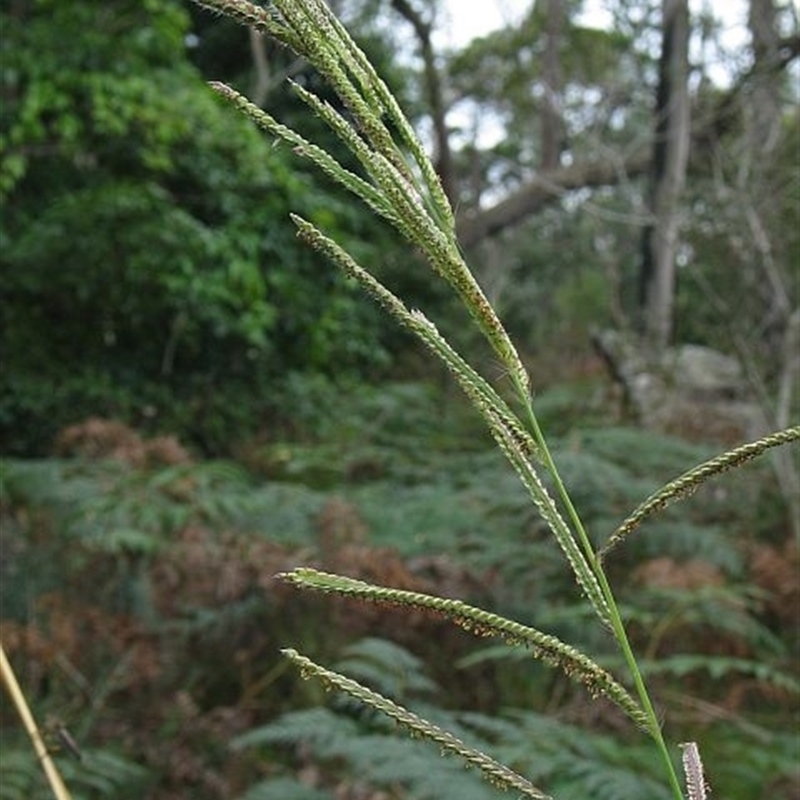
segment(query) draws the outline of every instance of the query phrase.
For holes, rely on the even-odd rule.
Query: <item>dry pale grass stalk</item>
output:
[[[11,666],[0,642],[0,676],[7,689],[28,734],[55,796],[59,800],[71,800],[71,796],[64,783],[53,761],[41,735]]]

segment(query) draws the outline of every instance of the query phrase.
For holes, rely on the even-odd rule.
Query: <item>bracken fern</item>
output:
[[[751,459],[768,448],[800,439],[800,426],[775,434],[698,466],[652,495],[614,532],[600,552],[594,548],[557,470],[532,405],[529,376],[510,338],[463,259],[457,243],[454,216],[432,164],[392,94],[323,0],[274,0],[266,8],[241,0],[196,0],[201,5],[255,27],[305,58],[328,82],[348,112],[346,116],[309,91],[295,84],[294,91],[331,129],[360,165],[361,175],[343,166],[332,154],[285,126],[225,84],[213,83],[212,88],[269,133],[287,143],[382,218],[427,259],[435,274],[448,283],[492,348],[511,382],[517,409],[511,408],[484,377],[453,349],[428,318],[407,306],[341,247],[310,222],[293,216],[301,238],[349,275],[446,365],[484,420],[497,445],[510,462],[559,545],[580,589],[603,626],[613,633],[624,660],[631,691],[593,659],[552,636],[455,600],[388,589],[301,568],[283,575],[284,579],[303,587],[357,597],[368,601],[425,609],[444,616],[479,635],[496,635],[511,643],[528,645],[533,655],[555,665],[596,694],[606,695],[652,738],[662,760],[665,778],[676,800],[684,798],[672,749],[667,746],[601,560],[652,512],[685,495],[713,475]],[[522,776],[381,695],[288,649],[283,652],[308,676],[313,675],[395,719],[414,734],[429,739],[482,770],[491,781],[531,797],[547,797]],[[705,797],[706,786],[696,743],[682,746],[687,795],[692,800]],[[556,490],[557,500],[545,489],[544,474]]]

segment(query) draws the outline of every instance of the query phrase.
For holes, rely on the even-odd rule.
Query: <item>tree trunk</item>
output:
[[[543,171],[555,169],[560,164],[560,157],[564,141],[564,128],[562,112],[562,97],[563,79],[560,52],[565,12],[563,0],[547,0],[546,7],[544,47],[542,68],[545,98],[541,114],[541,150],[540,167]]]
[[[651,170],[651,154],[638,151],[621,156],[617,161],[577,162],[573,164],[544,171],[492,206],[459,215],[458,237],[463,247],[470,248],[486,237],[495,235],[522,222],[568,192],[576,189],[615,185],[641,176]],[[719,138],[727,134],[731,126],[731,117],[736,114],[742,95],[749,92],[755,74],[751,71],[745,74],[721,97],[712,114],[700,123],[692,134],[691,148],[695,159],[710,158]],[[800,56],[800,36],[793,35],[779,40],[777,61],[770,68],[773,77]]]
[[[249,39],[254,72],[254,77],[250,93],[250,98],[257,106],[262,107],[266,100],[270,86],[270,69],[266,53],[264,35],[253,27],[248,27]]]
[[[446,110],[441,75],[436,65],[436,59],[431,40],[431,23],[425,21],[408,0],[392,0],[392,7],[412,25],[418,39],[424,66],[424,84],[433,127],[436,152],[433,159],[444,191],[453,206],[457,197],[457,191],[453,161],[446,121]]]
[[[656,354],[662,352],[669,344],[672,332],[676,271],[676,257],[680,224],[679,203],[685,182],[690,138],[690,108],[688,88],[688,49],[689,27],[688,0],[662,0],[662,47],[655,112],[656,118],[654,143],[650,177],[651,207],[653,222],[645,228],[640,278],[640,333],[645,344]]]
[[[768,232],[781,230],[772,201],[770,173],[775,171],[775,158],[781,136],[781,110],[780,83],[775,79],[774,70],[781,64],[783,44],[778,34],[777,13],[775,0],[750,0],[748,20],[753,58],[751,90],[743,106],[748,152],[747,169],[742,170],[743,193],[747,198],[746,216],[763,276],[761,284],[767,296],[767,314],[763,324],[764,329],[782,332],[776,402],[772,406],[763,391],[766,429],[783,428],[789,426],[800,382],[800,308],[792,308],[791,278],[791,263],[797,254],[781,252],[780,243],[776,249]],[[800,495],[796,489],[800,484],[797,462],[788,448],[778,448],[771,452],[771,460],[778,484],[789,508],[795,543],[800,542]]]
[[[553,169],[539,174],[518,190],[489,208],[460,216],[458,220],[458,239],[463,248],[470,248],[485,238],[496,234],[526,219],[570,191],[581,188],[620,184],[624,181],[642,175],[647,171],[650,160],[648,154],[640,152],[618,162],[611,160],[582,162]]]
[[[777,29],[777,15],[774,0],[750,0],[748,23],[750,30],[754,64],[752,72],[750,103],[751,117],[748,121],[748,126],[753,152],[769,154],[773,151],[779,139],[780,129],[780,83],[774,79],[774,70],[780,59],[780,41]]]

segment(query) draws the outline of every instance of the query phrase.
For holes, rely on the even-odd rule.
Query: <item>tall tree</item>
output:
[[[392,7],[411,24],[417,38],[423,62],[423,83],[434,135],[435,151],[433,160],[446,194],[453,204],[457,199],[456,177],[454,171],[449,132],[446,121],[447,109],[444,97],[443,75],[437,64],[437,57],[432,44],[433,21],[427,18],[408,0],[392,0]]]
[[[580,4],[566,0],[550,0],[534,4],[518,26],[499,30],[477,40],[450,60],[450,74],[455,93],[476,105],[476,118],[502,124],[506,136],[489,148],[476,145],[477,154],[468,163],[481,162],[485,191],[472,191],[472,196],[492,196],[494,204],[464,203],[459,234],[463,245],[468,248],[489,237],[515,226],[574,189],[610,186],[642,174],[650,161],[641,123],[630,110],[646,85],[631,54],[632,40],[629,32],[605,31],[582,24],[578,15]]]
[[[772,0],[750,0],[748,18],[752,63],[742,80],[744,90],[731,95],[726,105],[730,119],[727,138],[719,141],[712,180],[702,183],[708,212],[699,216],[693,232],[692,245],[699,250],[697,261],[702,262],[710,247],[726,267],[710,273],[696,265],[690,274],[702,284],[705,303],[716,309],[717,325],[724,334],[724,347],[733,348],[746,371],[752,391],[760,401],[764,430],[786,427],[797,413],[800,400],[800,289],[796,256],[800,249],[800,192],[798,153],[800,122],[793,99],[797,96],[782,68],[797,54],[800,41],[796,12]],[[778,484],[790,510],[790,521],[796,541],[800,541],[800,507],[798,462],[791,452],[778,450],[771,457]],[[703,229],[713,232],[710,241],[704,241]]]
[[[544,50],[542,58],[542,81],[544,93],[544,100],[541,113],[541,154],[540,167],[543,171],[553,169],[558,166],[561,152],[564,142],[564,130],[562,106],[563,73],[560,52],[562,45],[566,11],[563,0],[547,0],[545,12],[544,39]]]
[[[644,230],[640,286],[640,330],[647,345],[656,352],[663,350],[669,342],[672,332],[676,274],[676,255],[681,213],[681,195],[685,185],[690,139],[689,63],[688,59],[689,27],[688,0],[662,0],[662,44],[659,65],[659,79],[655,107],[655,131],[650,173],[650,204],[653,220]]]
[[[563,117],[569,144],[568,160],[550,169],[517,170],[521,180],[507,186],[497,187],[497,167],[482,165],[482,175],[493,175],[494,183],[484,187],[483,196],[493,196],[494,202],[477,208],[468,204],[471,211],[460,220],[460,239],[466,248],[519,225],[568,193],[579,188],[594,189],[632,181],[650,173],[654,144],[637,124],[646,105],[644,92],[654,92],[649,55],[658,48],[653,35],[659,25],[654,4],[628,1],[608,5],[615,11],[615,29],[605,32],[576,24],[571,3],[563,26],[562,69],[564,83],[569,87],[572,106]],[[480,158],[510,159],[518,157],[521,137],[536,140],[532,120],[542,120],[542,108],[522,107],[540,78],[538,54],[543,51],[543,29],[524,20],[517,28],[498,31],[476,40],[450,60],[450,70],[457,97],[468,95],[477,106],[476,117],[503,121],[509,136],[489,154],[482,150],[470,163]],[[691,125],[692,148],[697,161],[710,162],[716,137],[729,131],[739,113],[740,98],[749,92],[756,73],[732,63],[733,84],[723,92],[717,86],[713,105]],[[787,68],[800,54],[800,35],[783,32],[777,43],[777,57],[764,80],[779,85]],[[508,124],[511,105],[518,107],[528,129]],[[595,131],[595,141],[587,140],[586,131]]]

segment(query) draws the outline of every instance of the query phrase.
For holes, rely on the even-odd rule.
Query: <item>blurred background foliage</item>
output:
[[[659,798],[648,754],[612,711],[518,651],[474,640],[434,619],[299,595],[275,582],[274,573],[304,563],[395,586],[461,597],[567,638],[615,664],[606,639],[589,639],[579,598],[519,485],[453,387],[358,291],[296,240],[287,213],[295,210],[323,227],[412,304],[436,316],[442,330],[500,381],[451,301],[406,248],[288,151],[264,138],[210,93],[204,81],[224,79],[338,154],[336,142],[286,89],[287,76],[336,101],[302,63],[239,26],[177,0],[11,1],[0,9],[0,293],[0,635],[76,798],[375,800],[492,797],[495,790],[435,751],[396,737],[390,726],[288,671],[277,651],[288,644],[348,671],[508,761],[560,798]],[[587,526],[599,543],[648,492],[720,449],[690,425],[669,435],[636,428],[589,339],[597,328],[629,329],[635,311],[647,188],[629,157],[649,136],[657,71],[658,3],[609,2],[611,29],[591,28],[571,0],[563,8],[558,163],[544,167],[542,36],[555,3],[534,3],[518,22],[459,46],[438,46],[436,66],[445,77],[455,204],[463,214],[482,211],[540,178],[587,159],[616,165],[619,179],[609,184],[558,186],[525,218],[470,246],[469,259],[532,366],[539,417]],[[699,740],[715,793],[735,800],[794,800],[798,795],[798,551],[786,505],[766,461],[717,480],[687,502],[650,521],[608,564],[673,741]],[[724,25],[706,8],[692,15],[700,37],[693,96],[698,130],[689,166],[676,307],[676,339],[735,352],[765,408],[776,407],[785,373],[788,319],[797,307],[798,191],[796,72],[771,72],[780,125],[773,148],[753,148],[752,58],[723,44]],[[403,3],[351,0],[335,3],[428,142],[434,139],[430,89]],[[1,694],[2,795],[12,800],[45,792],[39,766]],[[786,64],[798,53],[791,4],[773,3]],[[410,5],[434,31],[448,20],[442,3]],[[80,762],[57,746],[62,723],[83,748]],[[711,79],[711,63],[726,65],[728,84]]]
[[[493,788],[422,742],[405,739],[381,717],[298,677],[277,652],[295,646],[419,711],[538,780],[558,797],[661,797],[653,755],[611,706],[590,700],[579,686],[531,659],[527,651],[477,639],[437,618],[298,593],[276,581],[275,574],[301,563],[383,584],[463,598],[558,635],[593,653],[612,669],[620,656],[589,621],[555,546],[499,455],[477,434],[466,406],[417,381],[336,394],[337,434],[254,444],[235,461],[196,460],[171,437],[142,438],[120,422],[93,421],[64,430],[53,458],[0,461],[3,558],[0,564],[1,635],[38,718],[66,725],[84,752],[80,763],[51,744],[76,797],[319,798],[490,798]],[[797,549],[784,543],[780,524],[762,510],[778,502],[768,466],[754,463],[743,473],[724,477],[642,529],[608,565],[634,641],[673,740],[700,740],[715,792],[740,798],[793,798],[796,785],[796,720],[799,702]],[[552,442],[590,530],[600,537],[662,479],[711,453],[710,447],[612,425],[588,427],[563,394],[551,401],[565,428]],[[4,758],[4,797],[28,797],[44,790],[36,761],[4,695],[0,703]]]
[[[190,16],[179,3],[155,0],[147,3],[69,4],[39,2],[3,16],[2,214],[4,367],[0,403],[0,428],[8,452],[45,452],[60,426],[98,412],[159,430],[178,430],[201,449],[218,453],[259,423],[260,407],[268,406],[272,382],[290,370],[363,375],[384,367],[388,358],[378,328],[378,313],[342,279],[297,242],[287,216],[291,209],[325,226],[368,261],[380,254],[385,236],[367,215],[334,197],[316,178],[303,172],[287,149],[276,148],[211,95],[187,52]],[[288,96],[283,90],[274,94],[277,105]]]

